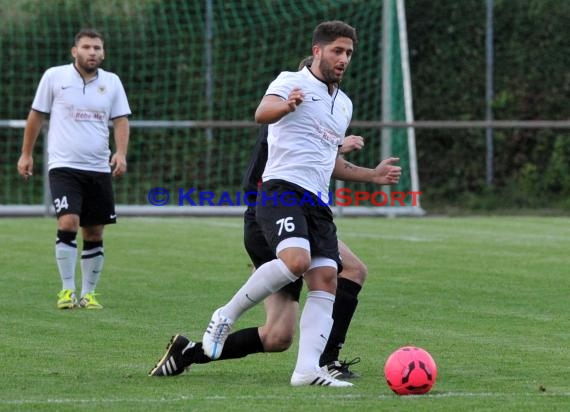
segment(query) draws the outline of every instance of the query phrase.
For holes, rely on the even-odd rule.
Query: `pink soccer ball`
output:
[[[424,394],[430,391],[436,381],[437,375],[437,367],[435,362],[431,355],[425,350],[421,348],[412,346],[406,346],[400,348],[395,351],[387,358],[384,369],[385,378],[388,385],[392,391],[399,395],[417,395]]]

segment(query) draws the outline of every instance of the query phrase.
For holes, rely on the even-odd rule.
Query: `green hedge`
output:
[[[334,18],[346,19],[357,27],[361,40],[354,62],[344,84],[355,102],[355,119],[376,120],[380,112],[380,63],[373,58],[380,46],[381,5],[361,0],[290,2],[286,0],[231,2],[214,2],[214,108],[207,108],[204,97],[204,29],[205,1],[188,2],[149,0],[24,0],[16,1],[0,0],[0,53],[3,69],[0,73],[0,119],[25,119],[40,74],[48,67],[70,61],[69,51],[73,35],[80,26],[95,25],[109,37],[105,67],[120,74],[127,89],[135,119],[197,119],[250,120],[266,84],[283,66],[294,67],[299,58],[310,51],[298,33],[308,34],[318,20]],[[479,208],[520,207],[570,207],[569,194],[570,135],[568,130],[499,129],[494,131],[494,187],[490,190],[485,184],[486,158],[485,133],[483,129],[460,130],[420,129],[417,133],[417,148],[424,205],[455,204]],[[567,24],[570,19],[570,0],[495,0],[494,17],[495,30],[494,117],[498,120],[569,120],[570,79]],[[416,120],[483,120],[485,114],[485,0],[406,0],[415,116]],[[1,155],[2,175],[11,177],[0,182],[6,187],[0,200],[7,203],[18,202],[23,195],[11,191],[15,184],[13,173],[20,142],[12,143],[13,131],[0,130],[4,139],[10,139]],[[230,171],[214,169],[226,176],[233,176],[230,185],[239,185],[239,176],[250,147],[235,148],[231,156],[240,158]],[[233,135],[236,139],[245,133],[255,136],[253,132],[240,130]]]
[[[417,132],[420,180],[428,201],[451,202],[472,206],[474,197],[487,199],[489,208],[506,207],[569,207],[570,180],[567,173],[570,157],[570,135],[568,130],[520,130],[503,129],[494,131],[494,189],[486,188],[486,151],[484,130],[421,130]],[[567,24],[570,19],[570,2],[562,0],[495,0],[494,15],[494,90],[493,113],[496,120],[568,120],[570,116],[570,59]],[[436,1],[406,0],[415,113],[416,119],[433,120],[482,120],[485,116],[485,0],[440,0]]]

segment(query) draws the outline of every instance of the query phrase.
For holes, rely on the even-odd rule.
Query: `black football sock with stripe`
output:
[[[349,326],[358,304],[357,297],[362,287],[358,284],[348,279],[339,277],[338,280],[336,296],[333,308],[333,318],[334,322],[332,328],[326,347],[320,359],[320,365],[323,366],[338,360],[339,353],[343,346],[345,341]]]
[[[99,279],[100,277],[104,262],[104,254],[103,241],[84,241],[81,257],[82,283],[82,288],[81,297],[82,297],[89,293],[94,293]]]
[[[62,282],[62,289],[67,289],[75,291],[75,269],[77,257],[77,249],[76,238],[77,232],[70,231],[58,230],[55,247],[55,255],[58,268]]]
[[[221,355],[217,360],[238,359],[254,353],[264,352],[262,341],[261,341],[257,327],[253,327],[239,330],[230,334],[225,342]],[[213,360],[204,354],[202,348],[202,343],[198,342],[196,345],[196,351],[192,351],[192,359],[185,359],[185,361],[190,361],[190,363],[208,363]]]

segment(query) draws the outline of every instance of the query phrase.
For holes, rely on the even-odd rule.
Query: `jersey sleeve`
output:
[[[48,69],[42,76],[38,86],[36,92],[31,108],[36,111],[47,114],[51,112],[52,105],[54,97],[53,88],[52,74],[52,70]]]
[[[298,86],[297,78],[298,74],[293,72],[281,72],[278,77],[273,80],[268,87],[265,95],[276,95],[281,97],[285,100],[287,99],[292,89]]]
[[[110,119],[112,120],[119,117],[131,115],[131,112],[126,93],[121,81],[118,76],[114,75],[116,85],[115,90],[116,90],[114,98],[112,104],[110,115]]]

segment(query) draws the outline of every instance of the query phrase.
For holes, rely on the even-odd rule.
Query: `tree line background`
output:
[[[107,57],[104,67],[119,74],[127,90],[135,120],[250,120],[267,83],[285,67],[292,71],[301,57],[309,53],[310,31],[322,19],[343,19],[359,30],[360,43],[343,85],[355,103],[355,120],[379,120],[381,74],[379,56],[382,2],[358,1],[273,1],[213,2],[213,38],[207,36],[205,1],[111,0],[53,0],[46,2],[33,0],[1,1],[0,56],[2,62],[0,119],[25,119],[39,78],[46,68],[71,61],[69,52],[74,34],[81,26],[95,26],[105,33]],[[416,135],[422,204],[427,210],[449,210],[454,207],[473,209],[551,208],[570,210],[570,132],[564,129],[498,129],[494,131],[494,185],[490,189],[485,182],[485,130],[417,129]],[[570,19],[570,2],[565,0],[494,0],[494,52],[495,58],[493,111],[495,120],[569,120],[570,93],[570,50],[566,25]],[[485,0],[406,0],[406,6],[415,120],[483,120],[485,116]],[[230,187],[238,185],[251,149],[251,143],[233,147],[236,136],[250,135],[249,143],[255,138],[255,130],[217,130],[220,145],[210,147],[207,156],[188,143],[188,136],[203,139],[203,131],[144,131],[144,139],[132,141],[130,162],[146,162],[148,151],[163,152],[164,146],[149,146],[154,139],[168,134],[178,155],[185,153],[185,170],[169,170],[169,156],[158,154],[161,166],[149,166],[149,173],[163,173],[166,178],[175,180],[185,173],[203,182],[215,175]],[[5,189],[0,203],[26,202],[26,192],[13,198],[14,173],[22,131],[0,129],[4,148],[0,153],[2,172],[0,183]],[[212,44],[214,104],[208,105],[205,96],[205,44]],[[215,154],[232,158],[213,167],[206,161]],[[380,139],[369,139],[369,146],[375,154]],[[27,188],[35,200],[42,187]],[[377,136],[378,131],[356,131]]]

